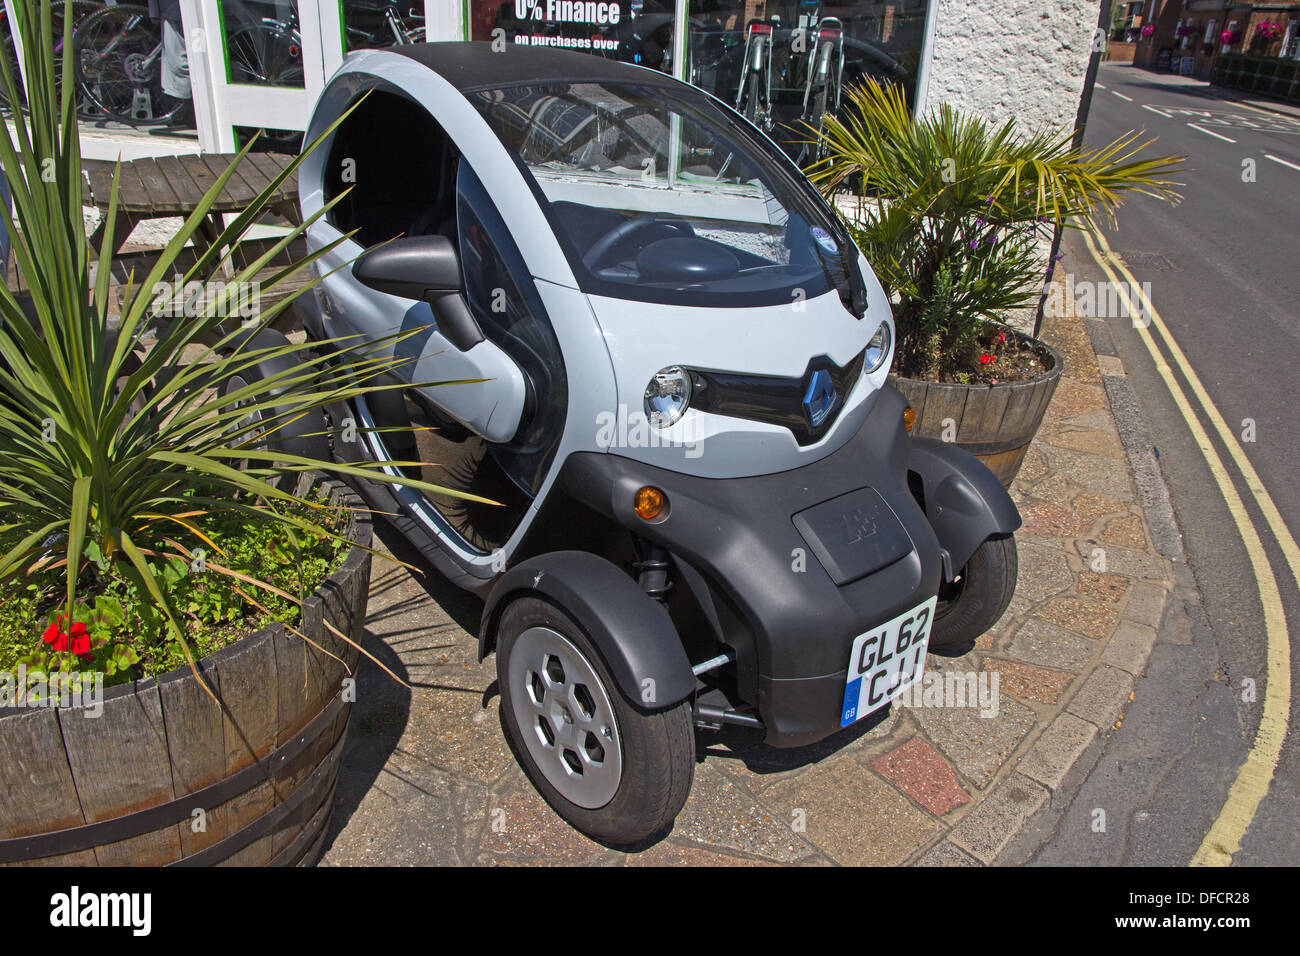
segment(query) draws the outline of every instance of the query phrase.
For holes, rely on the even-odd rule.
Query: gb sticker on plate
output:
[[[846,726],[875,711],[922,678],[937,597],[931,597],[928,601],[857,637],[852,645],[840,726]]]

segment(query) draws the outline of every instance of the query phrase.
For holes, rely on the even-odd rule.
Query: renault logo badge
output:
[[[838,403],[839,398],[828,370],[821,369],[814,372],[811,377],[802,403],[804,414],[812,428],[818,428],[825,422]]]

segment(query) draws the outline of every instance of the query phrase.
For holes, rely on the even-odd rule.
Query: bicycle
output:
[[[756,20],[749,23],[747,30],[743,76],[738,88],[735,109],[752,123],[765,132],[771,132],[774,117],[771,90],[771,69],[775,33],[780,25],[779,17],[768,20]]]
[[[425,34],[424,15],[416,6],[408,7],[404,15],[398,12],[398,0],[355,0],[344,5],[344,25],[348,51],[380,47],[388,45],[405,45],[422,42]],[[362,24],[374,22],[377,14],[379,22],[368,29]]]
[[[131,4],[115,4],[101,9],[82,23],[73,41],[78,85],[89,102],[106,118],[131,125],[172,125],[185,108],[187,100],[166,95],[161,86],[162,26],[150,20],[146,7]]]
[[[838,18],[826,17],[816,27],[816,41],[809,53],[803,102],[802,122],[820,134],[824,131],[826,117],[837,113],[840,107],[843,86],[842,81],[845,62],[844,55],[844,32],[842,23]],[[815,143],[804,143],[799,159],[801,163],[806,159],[820,160],[824,153],[824,145],[819,134]]]
[[[68,5],[67,0],[55,0],[51,4],[51,30],[54,46],[54,73],[57,83],[61,83],[62,69],[64,12]],[[22,84],[13,36],[9,26],[7,9],[0,3],[0,55],[6,59],[21,95]],[[97,0],[71,0],[74,31],[79,29],[84,20],[102,8],[103,4]],[[0,82],[0,110],[11,111],[11,105],[2,82]],[[79,100],[76,111],[83,116],[88,112],[83,101]],[[19,107],[25,111],[27,107],[25,101]]]

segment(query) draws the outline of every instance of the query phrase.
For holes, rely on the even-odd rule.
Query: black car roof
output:
[[[577,51],[553,47],[527,46],[511,43],[501,52],[493,51],[491,43],[482,41],[472,42],[448,41],[393,46],[391,50],[409,57],[436,72],[463,92],[489,88],[570,81],[596,81],[637,83],[643,85],[671,85],[674,81],[669,77],[656,71]]]

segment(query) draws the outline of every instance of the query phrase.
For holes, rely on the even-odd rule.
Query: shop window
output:
[[[928,6],[926,0],[883,2],[872,0],[827,4],[805,0],[692,0],[688,39],[689,80],[737,108],[797,158],[803,158],[807,126],[818,127],[824,115],[840,112],[846,90],[869,79],[900,83],[909,98],[914,95]]]
[[[470,0],[470,39],[569,48],[654,68],[686,80],[737,108],[797,159],[808,160],[804,122],[818,127],[822,117],[842,109],[846,89],[869,78],[900,83],[910,100],[914,95],[930,0],[849,0],[827,4],[814,0],[688,0],[683,62],[675,63],[676,3],[671,0],[621,0],[597,3],[563,0]]]
[[[470,38],[474,40],[504,42],[509,44],[569,49],[617,59],[673,74],[674,0],[471,0]]]
[[[344,27],[344,52],[423,42],[425,38],[424,0],[339,0]]]
[[[219,4],[226,57],[227,79],[230,84],[301,88],[305,86],[302,53],[302,39],[296,0],[222,0]]]

